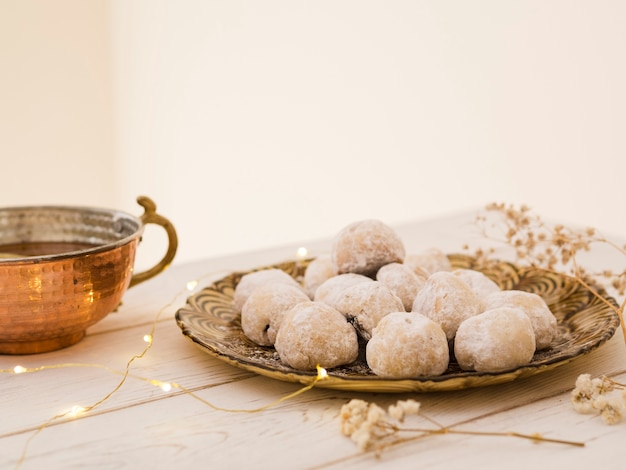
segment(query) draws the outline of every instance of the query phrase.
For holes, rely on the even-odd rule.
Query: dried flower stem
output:
[[[400,400],[385,410],[374,403],[370,403],[357,399],[353,399],[341,408],[341,432],[353,440],[361,451],[373,451],[377,454],[390,447],[423,438],[428,436],[453,434],[457,435],[503,437],[515,437],[540,442],[562,444],[583,447],[585,443],[558,439],[546,438],[539,434],[526,434],[515,432],[496,432],[461,430],[443,426],[433,419],[420,412],[420,403],[413,400]],[[409,415],[416,415],[434,425],[434,427],[404,427],[400,425]],[[405,437],[405,433],[411,433],[416,435]]]
[[[457,430],[452,428],[444,427],[436,429],[422,428],[403,428],[395,427],[395,432],[410,432],[421,433],[424,435],[441,435],[450,434],[476,436],[503,437],[513,437],[531,440],[538,443],[542,442],[569,445],[579,447],[584,447],[585,443],[577,441],[572,441],[560,439],[547,438],[539,434],[526,434],[512,431],[508,432],[493,432],[483,431]]]
[[[598,286],[614,288],[620,295],[626,294],[626,270],[616,274],[609,270],[594,274],[588,272],[579,265],[577,255],[581,252],[589,252],[595,242],[604,244],[615,250],[621,255],[626,256],[626,248],[596,234],[596,230],[591,228],[581,231],[575,231],[561,225],[551,227],[545,224],[539,216],[532,214],[527,206],[516,207],[499,203],[493,203],[486,206],[485,210],[492,215],[499,216],[498,223],[488,223],[487,215],[479,215],[476,221],[483,237],[492,241],[498,241],[512,248],[515,252],[516,260],[533,267],[539,267],[553,273],[569,276],[586,288],[598,299],[614,311],[619,318],[623,336],[626,342],[626,325],[624,321],[624,311],[626,307],[626,298],[618,306],[609,301],[600,291]],[[481,248],[475,251],[475,258],[485,260],[492,254],[493,250],[486,252]],[[492,234],[488,228],[499,229],[500,236]]]
[[[576,276],[575,280],[584,287],[588,289],[591,293],[603,303],[615,311],[619,318],[622,332],[625,341],[626,343],[626,325],[624,321],[624,310],[626,306],[626,299],[617,307],[612,303],[608,301],[606,297],[601,295],[596,288],[589,283],[581,276]],[[576,265],[575,258],[572,258],[573,263]]]

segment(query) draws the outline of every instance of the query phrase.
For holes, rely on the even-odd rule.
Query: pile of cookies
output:
[[[549,347],[558,332],[556,319],[542,298],[537,294],[515,290],[503,290],[482,272],[466,269],[453,269],[446,255],[436,248],[407,254],[402,240],[394,230],[379,220],[362,220],[346,226],[334,237],[330,254],[311,260],[300,283],[280,269],[266,269],[245,274],[236,287],[232,304],[240,312],[243,332],[249,339],[262,346],[273,346],[284,363],[296,369],[313,370],[319,365],[327,369],[352,363],[358,358],[360,347],[364,347],[367,364],[376,375],[387,378],[412,378],[441,375],[446,371],[452,355],[464,371],[499,372],[527,364],[537,350]]]

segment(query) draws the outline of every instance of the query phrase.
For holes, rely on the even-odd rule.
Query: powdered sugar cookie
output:
[[[371,281],[356,284],[350,287],[346,288],[338,298],[336,304],[336,309],[348,318],[362,337],[367,340],[371,337],[372,331],[383,317],[392,312],[404,311],[404,307],[402,301],[389,289],[383,284],[377,281]]]
[[[324,255],[311,260],[304,273],[302,284],[304,290],[311,299],[314,298],[317,288],[324,282],[335,275],[333,271],[330,255]]]
[[[420,252],[407,254],[404,263],[420,274],[425,272],[429,275],[439,271],[451,271],[452,267],[450,261],[444,252],[437,248],[430,248]]]
[[[376,280],[383,284],[402,300],[404,306],[404,310],[411,311],[413,303],[417,294],[425,284],[427,278],[419,275],[407,265],[399,263],[390,263],[380,268],[376,275]]]
[[[482,272],[470,269],[454,269],[452,272],[467,284],[470,288],[478,297],[480,301],[484,303],[484,299],[491,294],[496,292],[500,292],[501,290],[498,284],[483,273]],[[483,306],[482,310],[487,310]]]
[[[358,340],[356,332],[343,315],[333,308],[325,304],[317,302],[308,302],[295,305],[285,315],[275,341],[275,348],[284,363],[296,369],[307,370],[315,369],[317,365],[326,368],[330,368],[351,363],[358,358]]]
[[[535,351],[535,335],[529,318],[523,311],[518,308],[503,307],[489,310],[463,321],[458,328],[454,344],[454,353],[460,367],[464,370],[474,370],[480,372],[499,372],[521,366],[530,362]]]
[[[485,299],[485,309],[490,309],[500,307],[516,307],[521,309],[530,319],[535,335],[537,349],[543,349],[549,347],[556,336],[558,331],[556,319],[543,298],[537,294],[518,290],[504,290],[499,292],[493,293]]]
[[[404,312],[398,312],[389,314],[382,319],[374,329],[372,337],[366,347],[366,359],[369,367],[377,375],[387,378],[409,378],[440,375],[447,369],[449,361],[449,349],[446,335],[439,325],[421,314]]]
[[[286,272],[276,268],[270,268],[251,272],[244,275],[240,280],[235,289],[233,297],[233,305],[236,311],[240,312],[249,295],[257,288],[265,284],[274,283],[286,283],[296,286],[300,288],[300,284]]]
[[[423,314],[440,325],[446,334],[448,340],[452,340],[456,334],[456,330],[463,320],[478,314],[481,310],[478,298],[474,292],[460,279],[451,272],[440,271],[431,275],[417,295],[413,304],[412,311]]]
[[[323,282],[316,290],[313,300],[317,302],[322,302],[334,307],[336,306],[338,298],[345,289],[356,284],[364,282],[374,282],[371,278],[360,274],[352,273],[346,273],[340,275],[334,276]]]
[[[363,220],[351,224],[343,228],[334,238],[331,249],[331,260],[335,274],[350,273],[357,273],[373,277],[381,266],[394,262],[403,262],[405,255],[405,248],[402,240],[394,230],[379,220]]]
[[[309,298],[302,289],[287,283],[280,282],[263,285],[255,289],[248,297],[242,308],[241,315],[241,324],[243,332],[249,339],[262,346],[273,346],[284,313],[296,304],[302,302],[310,302]]]

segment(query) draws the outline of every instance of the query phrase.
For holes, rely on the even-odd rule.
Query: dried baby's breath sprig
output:
[[[341,421],[341,433],[350,437],[361,451],[369,450],[374,446],[379,446],[386,443],[387,439],[394,437],[400,429],[393,423],[402,423],[407,416],[419,414],[420,403],[414,400],[401,400],[390,406],[386,411],[377,404],[358,399],[353,399],[343,406],[340,413]]]
[[[626,385],[618,382],[608,377],[604,376],[593,378],[588,374],[582,374],[577,377],[575,387],[571,393],[571,400],[575,410],[582,414],[595,413],[599,414],[603,421],[608,424],[616,424],[620,422],[626,414]]]
[[[624,339],[626,342],[626,325],[624,321],[625,298],[619,305],[609,301],[602,290],[613,290],[620,296],[626,295],[626,269],[616,272],[610,269],[597,272],[588,271],[579,262],[579,255],[591,251],[595,245],[600,244],[610,247],[619,255],[626,257],[626,246],[621,246],[603,237],[593,228],[576,230],[560,225],[549,226],[537,215],[532,213],[529,207],[524,205],[517,207],[511,204],[493,203],[485,207],[485,213],[478,215],[476,221],[483,236],[491,241],[498,240],[513,250],[516,263],[570,276],[583,286],[618,315]],[[605,376],[593,378],[588,374],[582,374],[578,378],[571,394],[571,400],[575,410],[581,413],[598,413],[606,424],[615,424],[621,421],[626,414],[626,387]],[[474,254],[478,261],[488,261],[494,250],[477,249]]]
[[[486,432],[466,430],[460,430],[443,426],[422,413],[420,403],[414,400],[400,400],[389,406],[387,410],[374,403],[370,403],[360,399],[354,399],[342,406],[340,414],[340,429],[342,434],[348,436],[357,446],[360,451],[372,451],[378,456],[388,447],[424,437],[433,435],[458,434],[480,436],[495,436],[514,437],[528,439],[534,442],[548,442],[582,447],[585,443],[546,438],[538,434],[525,434],[513,432]],[[427,422],[431,427],[403,427],[403,423],[411,417],[418,417]]]
[[[598,287],[614,290],[619,296],[626,295],[626,268],[618,272],[608,269],[597,272],[589,271],[579,263],[579,256],[592,250],[595,245],[602,244],[611,248],[626,258],[626,246],[621,246],[601,236],[594,228],[574,229],[561,225],[548,225],[526,205],[517,206],[503,203],[491,203],[485,207],[485,212],[477,216],[476,223],[483,236],[488,240],[501,242],[512,250],[516,263],[523,266],[536,267],[570,276],[586,288],[601,301],[614,310],[619,317],[623,335],[626,341],[626,328],[623,315],[626,299],[618,307],[607,300]],[[474,250],[473,255],[478,261],[487,261],[494,253],[494,249],[479,248]]]
[[[573,229],[560,224],[550,225],[544,222],[539,215],[533,213],[529,207],[524,205],[518,206],[501,203],[490,203],[485,208],[485,212],[476,217],[477,224],[485,238],[503,242],[514,249],[517,262],[531,266],[535,266],[572,275],[591,276],[595,278],[609,278],[620,295],[626,294],[626,269],[619,273],[608,270],[597,273],[586,272],[583,267],[578,265],[575,258],[581,253],[590,251],[595,243],[607,244],[626,257],[626,248],[618,245],[603,237],[593,228]],[[481,249],[479,254],[485,255]]]

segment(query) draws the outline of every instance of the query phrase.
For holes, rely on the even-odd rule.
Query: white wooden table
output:
[[[154,279],[127,291],[122,307],[90,330],[87,337],[75,346],[47,354],[27,356],[0,356],[0,369],[45,367],[40,372],[0,374],[0,468],[220,468],[291,469],[383,468],[582,468],[623,469],[626,464],[626,421],[614,426],[605,425],[597,416],[576,414],[570,403],[570,393],[578,374],[607,375],[626,383],[626,348],[620,332],[597,350],[553,371],[505,384],[459,391],[409,395],[357,394],[316,388],[258,413],[219,411],[206,404],[234,410],[257,409],[303,387],[298,384],[273,380],[230,366],[202,352],[183,336],[173,317],[190,293],[186,288],[188,281],[198,280],[199,288],[234,270],[248,269],[294,258],[298,245],[176,265]],[[409,396],[421,401],[424,412],[447,427],[482,431],[540,433],[546,437],[585,442],[582,448],[510,438],[457,435],[432,436],[386,450],[380,457],[358,451],[353,442],[339,432],[339,408],[354,397],[385,405]],[[464,242],[471,241],[473,212],[397,227],[409,251],[435,246],[449,252],[459,252]],[[114,392],[130,359],[145,350],[144,335],[149,334],[155,324],[152,346],[144,356],[132,361],[128,379]],[[154,383],[175,382],[204,400],[205,404],[176,388],[166,392]],[[302,244],[313,256],[329,249],[329,241]],[[75,417],[59,416],[76,406],[89,407],[103,400],[98,406]],[[602,267],[601,257],[592,261]]]

